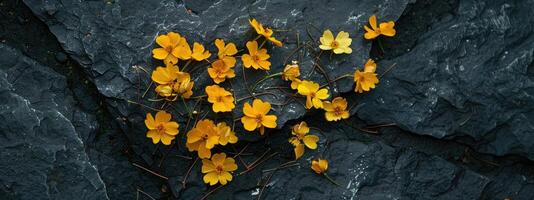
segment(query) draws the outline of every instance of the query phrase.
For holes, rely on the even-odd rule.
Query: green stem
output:
[[[255,92],[255,90],[258,85],[258,84],[271,78],[278,77],[276,76],[280,76],[284,73],[283,72],[279,72],[277,73],[273,73],[275,74],[268,75],[256,82],[254,86],[252,87],[252,91]]]
[[[192,59],[188,60],[186,64],[184,66],[181,71],[185,72],[185,70],[187,67],[192,61]]]
[[[379,47],[381,50],[382,51],[382,55],[386,54],[385,53],[385,51],[382,45],[382,43],[380,37],[378,37],[377,40]]]
[[[267,39],[264,39],[260,46],[257,48],[260,49],[264,46],[265,42],[266,44]]]
[[[191,119],[192,118],[192,114],[188,106],[187,105],[187,104],[184,98],[182,96],[181,98],[185,108],[188,113],[188,115]]]
[[[333,83],[345,78],[353,77],[353,75],[351,74],[346,74],[344,75],[343,75],[339,77],[338,77],[330,82],[331,83]],[[326,87],[328,84],[323,84],[325,85],[321,85],[320,88]]]
[[[325,173],[323,175],[331,182],[336,185],[338,186],[342,186],[339,184],[331,178]]]
[[[258,35],[255,39],[254,37],[254,41],[259,39],[262,35]]]

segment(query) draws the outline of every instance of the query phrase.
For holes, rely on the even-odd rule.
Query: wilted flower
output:
[[[349,36],[349,33],[342,31],[337,34],[336,38],[334,38],[333,34],[329,29],[325,30],[322,37],[320,37],[320,43],[321,41],[320,49],[325,50],[332,50],[336,54],[340,54],[344,53],[348,54],[352,53],[352,49],[350,47],[352,40]]]
[[[232,175],[229,173],[237,170],[237,166],[234,159],[230,157],[226,157],[226,153],[218,153],[213,155],[212,159],[202,159],[202,167],[201,171],[205,174],[203,178],[204,182],[213,185],[220,183],[221,185],[225,185],[232,180]]]
[[[179,124],[171,120],[171,114],[164,111],[158,111],[156,114],[155,119],[150,112],[146,114],[145,124],[148,129],[147,136],[148,138],[152,138],[153,143],[156,144],[160,141],[165,145],[170,145],[172,141],[178,133]]]
[[[196,60],[199,61],[205,60],[211,56],[211,54],[207,49],[206,51],[203,45],[196,42],[194,42],[193,46],[193,50],[191,54],[191,57]]]
[[[311,167],[314,172],[318,174],[323,174],[327,171],[328,167],[328,161],[324,159],[314,159],[312,162],[312,163]]]
[[[195,83],[191,81],[189,73],[184,72],[180,72],[177,66],[172,65],[168,65],[164,68],[162,67],[158,67],[153,72],[151,77],[153,81],[159,84],[155,90],[160,96],[167,97],[179,95],[187,99],[192,95],[192,88]]]
[[[254,99],[252,106],[247,102],[244,104],[243,111],[244,115],[241,119],[242,124],[243,122],[244,128],[248,131],[253,131],[259,128],[261,136],[262,134],[263,136],[265,127],[270,128],[274,128],[278,125],[276,124],[277,116],[275,115],[267,115],[271,108],[270,102],[264,102],[259,99]]]
[[[323,102],[323,108],[325,111],[325,118],[329,121],[337,121],[341,119],[345,119],[349,118],[349,112],[345,109],[347,109],[347,102],[345,98],[341,97],[337,97],[332,100],[332,102],[327,101]]]
[[[364,68],[363,72],[359,70],[356,70],[353,76],[354,76],[355,88],[355,92],[359,93],[363,93],[365,91],[369,91],[376,86],[379,82],[377,75],[375,72],[376,70],[376,64],[373,59],[368,59],[368,60],[365,65]]]
[[[289,64],[285,66],[282,76],[282,79],[286,81],[292,81],[300,76],[300,69],[298,64],[297,64],[295,60],[292,64]]]
[[[320,85],[316,83],[311,81],[303,80],[298,86],[298,93],[304,96],[306,96],[306,108],[309,109],[313,106],[313,107],[318,108],[322,108],[323,104],[322,100],[326,100],[329,96],[328,91],[326,88],[320,89]]]
[[[395,36],[396,32],[394,28],[395,23],[392,21],[386,22],[382,22],[378,27],[377,24],[377,19],[375,15],[373,15],[369,17],[369,23],[371,27],[370,29],[367,25],[363,25],[366,32],[364,35],[365,40],[366,39],[373,39],[381,35],[383,35],[391,37]]]
[[[224,61],[224,64],[230,68],[234,67],[236,63],[236,60],[233,56],[238,52],[235,44],[230,42],[231,43],[225,44],[225,43],[223,39],[215,39],[215,44],[218,49],[218,57],[219,59]]]
[[[189,73],[183,72],[178,72],[177,74],[177,78],[178,77],[176,82],[173,86],[173,91],[177,93],[177,94],[185,99],[187,99],[191,97],[192,93],[192,89],[194,85],[194,82],[192,81],[191,80]]]
[[[208,73],[209,75],[213,80],[216,84],[223,82],[228,78],[233,78],[235,77],[235,73],[233,69],[228,65],[224,61],[223,59],[218,59],[220,60],[217,60],[212,63],[210,68],[208,68]],[[234,66],[235,64],[235,57],[234,59]],[[226,60],[229,57],[225,57]]]
[[[200,158],[211,158],[211,153],[210,149],[212,149],[215,145],[219,143],[219,135],[216,129],[214,122],[208,119],[204,119],[199,121],[194,128],[190,130],[187,134],[187,141],[186,146],[189,151],[197,151]]]
[[[229,143],[231,144],[235,144],[238,140],[238,138],[232,130],[230,126],[229,126],[224,122],[219,122],[216,127],[216,129],[219,135],[219,144],[224,146]]]
[[[282,42],[278,40],[274,37],[273,36],[272,37],[273,33],[272,29],[264,27],[261,23],[260,23],[255,19],[253,18],[248,20],[250,24],[255,30],[258,34],[263,36],[277,46],[281,47],[282,46],[283,46]]]
[[[258,49],[258,45],[256,41],[250,41],[246,43],[246,44],[249,54],[243,54],[242,56],[242,60],[245,67],[248,68],[253,67],[251,68],[258,69],[269,70],[271,65],[271,64],[268,60],[271,56],[267,53],[267,49],[263,48],[262,49]]]
[[[310,130],[306,122],[305,123],[304,121],[294,126],[293,125],[292,133],[293,137],[289,139],[289,142],[295,147],[294,150],[295,155],[296,159],[298,159],[303,155],[305,150],[304,146],[308,147],[310,149],[316,149],[317,147],[317,142],[319,139],[319,137],[315,135],[306,135],[308,134]]]
[[[206,86],[205,91],[208,97],[208,102],[213,103],[212,108],[214,112],[228,112],[232,110],[235,107],[234,102],[234,98],[231,93],[227,91],[223,88],[217,85]]]

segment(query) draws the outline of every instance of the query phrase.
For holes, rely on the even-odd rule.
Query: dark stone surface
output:
[[[87,126],[83,129],[77,129],[74,121],[83,121],[87,123],[95,120],[73,107],[73,98],[67,88],[66,81],[64,77],[39,64],[6,45],[0,44],[0,99],[0,129],[2,133],[1,155],[2,159],[1,166],[2,196],[15,199],[33,199],[37,198],[50,199],[107,199],[106,187],[96,168],[90,161],[85,151],[81,135],[94,130],[95,126]]]
[[[403,129],[419,134],[446,139],[455,139],[469,144],[478,151],[496,155],[519,154],[534,159],[534,126],[531,121],[534,117],[534,80],[530,69],[533,65],[534,37],[534,18],[531,13],[534,1],[491,1],[487,2],[469,1],[461,1],[454,15],[446,15],[432,25],[429,30],[423,33],[410,51],[380,62],[378,66],[389,66],[396,62],[397,67],[385,75],[377,89],[361,99],[358,110],[358,116],[370,123],[395,123]],[[379,67],[379,71],[383,73],[384,69]]]

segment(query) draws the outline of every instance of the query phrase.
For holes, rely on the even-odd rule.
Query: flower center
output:
[[[216,172],[220,174],[221,173],[225,170],[224,169],[222,165],[217,165],[216,168]]]
[[[222,96],[218,96],[216,99],[217,102],[223,102]]]
[[[203,140],[207,140],[208,138],[208,134],[203,134],[202,137]]]
[[[255,55],[252,55],[252,59],[256,62],[260,61],[260,60],[259,56]]]
[[[334,48],[334,49],[339,47],[339,43],[336,41],[332,41],[331,43],[331,47]]]
[[[168,46],[164,48],[168,53],[171,53],[173,51],[173,47],[172,46]]]
[[[257,123],[261,123],[263,120],[263,115],[257,115],[256,117],[256,121]]]
[[[343,111],[340,107],[335,107],[334,111],[335,115],[341,115]]]
[[[162,123],[161,123],[157,125],[156,130],[159,132],[163,132],[164,131],[164,127]]]

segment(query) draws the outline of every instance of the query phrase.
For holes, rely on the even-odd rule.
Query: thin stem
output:
[[[255,90],[258,85],[258,84],[271,78],[277,77],[278,76],[282,76],[283,74],[283,72],[279,72],[277,73],[273,73],[275,74],[268,75],[256,82],[254,86],[252,87],[252,91],[255,92]]]
[[[343,75],[339,77],[338,77],[330,82],[330,83],[334,83],[342,79],[352,77],[354,76],[351,74],[346,74],[344,75]],[[330,84],[323,84],[325,85],[321,85],[321,89],[322,88],[326,86]]]
[[[184,71],[185,73],[185,70],[192,61],[192,59],[188,60],[187,62],[183,67],[181,71]]]
[[[323,173],[324,177],[326,177],[329,181],[338,186],[342,186],[339,184],[330,177],[325,173]]]
[[[185,98],[181,97],[183,103],[185,108],[188,113],[188,117],[191,118],[192,118],[192,114],[185,100]]]
[[[382,55],[386,54],[385,53],[385,51],[382,45],[382,43],[380,37],[378,37],[377,40],[379,47],[381,50],[382,51]]]

